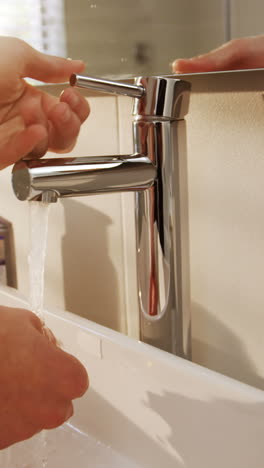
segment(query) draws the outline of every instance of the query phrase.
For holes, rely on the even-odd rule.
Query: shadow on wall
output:
[[[193,361],[198,364],[258,388],[264,390],[264,378],[259,375],[254,365],[240,339],[234,333],[218,320],[212,314],[197,303],[192,303],[192,322],[194,338],[193,339]]]
[[[62,251],[64,278],[64,288],[65,304],[66,310],[70,311],[102,325],[117,330],[120,328],[118,296],[117,297],[118,286],[117,275],[108,253],[108,227],[111,223],[111,219],[104,214],[78,201],[68,199],[63,201],[65,217],[65,226],[66,232],[62,242]]]

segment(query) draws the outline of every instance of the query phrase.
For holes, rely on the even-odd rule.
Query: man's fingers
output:
[[[72,73],[79,73],[84,70],[85,66],[84,62],[80,60],[70,60],[63,58],[44,54],[34,49],[22,41],[24,64],[21,76],[33,78],[44,82],[57,83],[67,81]]]
[[[199,61],[199,62],[195,59],[178,59],[173,62],[172,69],[173,72],[178,74],[191,73],[197,73],[202,71],[204,72],[213,70],[212,69],[212,64],[211,66],[207,59],[203,62]]]
[[[61,346],[61,342],[58,340],[57,339],[51,330],[44,324],[42,324],[42,333],[48,340],[50,342],[56,345],[57,346]]]
[[[26,156],[34,150],[34,148],[41,144],[41,142],[46,141],[48,137],[46,128],[39,124],[35,124],[26,128],[15,135],[11,136],[7,142],[2,146],[1,144],[0,161],[0,169],[2,169],[22,158]]]
[[[74,411],[72,402],[67,402],[64,403],[65,408],[60,402],[60,404],[53,408],[49,408],[49,409],[44,416],[45,420],[46,418],[46,423],[44,423],[44,429],[54,429],[66,422],[69,418],[73,415]],[[43,419],[43,414],[42,417]]]
[[[213,50],[208,53],[195,57],[188,59],[178,59],[173,62],[172,68],[175,73],[192,73],[212,71],[218,70],[222,70],[228,67],[234,59],[234,54],[236,50],[232,43],[230,42],[218,48]]]
[[[51,122],[50,131],[50,149],[56,152],[68,152],[74,147],[81,125],[87,118],[90,112],[90,108],[88,103],[84,97],[80,95],[78,91],[68,88],[61,94],[60,102],[51,109],[48,115],[49,121]]]
[[[86,120],[90,113],[90,108],[88,102],[76,89],[70,88],[66,88],[62,93],[60,99],[61,102],[64,102],[68,104],[72,111],[76,113],[76,114],[79,118],[82,124],[85,120]]]
[[[264,66],[264,62],[262,50],[264,49],[264,36],[252,37],[248,38],[234,39],[213,50],[208,53],[188,59],[178,59],[173,62],[172,67],[173,72],[178,73],[191,73],[215,71],[233,70],[238,69],[258,68]]]
[[[49,114],[49,119],[51,123],[49,135],[50,150],[57,152],[65,152],[71,150],[75,143],[81,127],[81,122],[77,115],[72,111],[68,104],[64,102],[60,102],[53,108]]]

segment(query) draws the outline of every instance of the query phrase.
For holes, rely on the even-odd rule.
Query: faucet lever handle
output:
[[[95,77],[76,75],[78,74],[72,74],[70,78],[70,86],[76,86],[82,88],[86,88],[95,89],[95,90],[108,93],[119,94],[136,98],[140,98],[144,96],[145,90],[143,86],[113,81]]]

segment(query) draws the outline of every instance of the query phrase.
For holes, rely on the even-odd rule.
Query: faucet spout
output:
[[[26,160],[20,161],[14,165],[12,173],[12,183],[14,191],[18,199],[23,200],[35,200],[53,202],[60,198],[81,196],[98,193],[105,193],[121,191],[137,191],[144,190],[152,186],[156,178],[156,168],[152,162],[145,156],[138,154],[133,155],[94,157],[60,158],[37,160]]]

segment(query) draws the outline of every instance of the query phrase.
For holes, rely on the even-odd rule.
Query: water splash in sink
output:
[[[75,468],[73,467],[84,468],[90,467],[97,468],[140,468],[134,462],[116,452],[110,447],[103,444],[89,435],[78,430],[68,422],[61,427],[46,433],[47,468],[56,468],[60,467],[67,468]],[[39,468],[39,442],[37,436],[31,439],[22,443],[17,444],[10,449],[9,467],[16,468]]]

